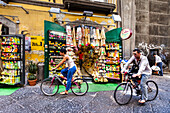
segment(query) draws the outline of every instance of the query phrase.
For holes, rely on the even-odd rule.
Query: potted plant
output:
[[[38,68],[36,64],[31,61],[30,65],[28,67],[28,72],[29,70],[28,77],[28,82],[30,86],[32,86],[36,85],[36,81],[37,81],[36,77],[36,73]]]

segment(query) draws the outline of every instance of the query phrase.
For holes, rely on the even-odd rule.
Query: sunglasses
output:
[[[133,53],[133,55],[138,55],[135,53]]]

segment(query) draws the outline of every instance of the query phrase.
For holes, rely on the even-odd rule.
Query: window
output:
[[[2,35],[9,35],[9,27],[8,27],[4,25],[2,25],[2,29],[1,32],[2,30]]]

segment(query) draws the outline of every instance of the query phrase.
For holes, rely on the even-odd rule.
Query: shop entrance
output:
[[[95,49],[99,48],[102,46],[94,47],[97,45],[92,45],[94,46],[93,48],[90,44],[94,42],[90,41],[88,45],[87,43],[81,44],[81,46],[80,46],[78,41],[77,40],[76,46],[78,47],[78,51],[74,53],[78,58],[80,55],[80,51],[82,55],[83,53],[83,61],[77,59],[75,62],[77,64],[80,74],[85,76],[88,77],[92,77],[93,79],[93,75],[92,75],[94,71],[97,59],[99,59],[100,55],[100,53],[95,53],[93,57],[92,54],[92,52],[96,50]],[[68,24],[71,28],[72,32],[76,32],[73,34],[77,35],[78,32],[76,31],[80,28],[83,28],[84,26],[84,33],[85,31],[84,35],[88,37],[87,35],[89,34],[90,36],[90,29],[91,31],[94,27],[95,28],[99,29],[100,34],[103,27],[105,32],[109,31],[108,30],[105,26],[104,28],[103,25],[97,23],[92,21],[84,20],[86,19],[80,19],[82,20],[71,21],[73,22],[68,22],[68,23],[64,25],[64,27],[65,29]],[[82,61],[82,66],[79,65],[81,65],[80,61],[81,63]]]
[[[69,22],[63,27],[57,24],[51,22],[45,21],[45,78],[49,77],[54,75],[52,71],[50,70],[52,69],[62,60],[61,56],[59,54],[61,47],[65,47],[67,51],[67,54],[73,58],[75,63],[76,63],[78,69],[76,75],[78,75],[86,77],[91,77],[94,82],[109,82],[109,80],[121,80],[120,71],[120,63],[122,59],[122,45],[120,37],[120,33],[122,28],[112,30],[106,33],[107,29],[101,25],[94,22],[81,20],[79,21]],[[58,68],[56,73],[60,73],[60,71],[64,68],[66,64],[64,64]],[[82,66],[80,66],[80,60],[82,61],[83,61]],[[81,60],[80,57],[80,53],[84,55],[81,55],[83,59]],[[81,69],[79,68],[82,67]]]

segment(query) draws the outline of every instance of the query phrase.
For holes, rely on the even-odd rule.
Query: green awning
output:
[[[106,37],[106,42],[120,42],[121,40],[120,35],[122,28],[116,28],[118,29],[114,29],[109,31],[105,33]]]
[[[65,28],[55,23],[48,21],[45,20],[44,23],[44,29],[46,34],[48,31],[48,30],[61,32],[66,33],[66,32]]]

